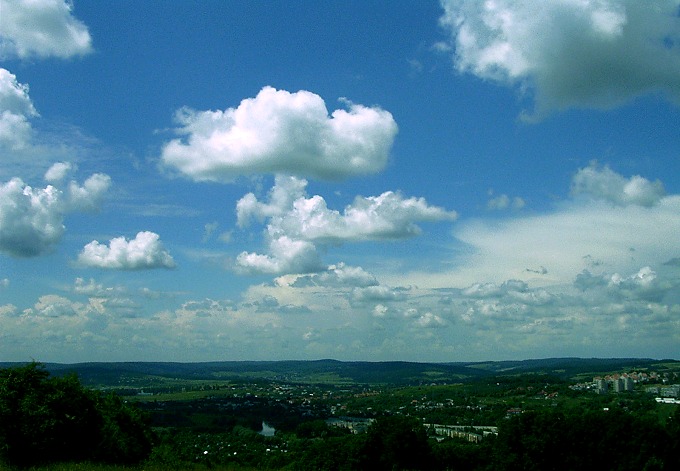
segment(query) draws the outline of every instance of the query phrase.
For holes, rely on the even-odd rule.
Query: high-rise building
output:
[[[625,381],[624,388],[625,391],[633,391],[634,389],[634,383],[633,378],[629,377],[626,377],[624,381]]]
[[[606,380],[604,379],[598,379],[597,381],[596,379],[597,392],[600,394],[606,394],[608,391],[608,384]]]
[[[613,385],[614,389],[615,392],[619,393],[624,391],[625,384],[623,378],[618,378],[613,381]]]

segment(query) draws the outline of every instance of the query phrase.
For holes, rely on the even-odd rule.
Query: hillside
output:
[[[182,380],[283,381],[294,383],[323,384],[380,384],[401,385],[431,383],[462,383],[485,377],[525,374],[547,374],[567,379],[585,375],[593,375],[626,370],[669,369],[680,369],[680,361],[631,358],[550,358],[516,361],[430,363],[408,362],[346,362],[328,359],[312,361],[235,361],[188,363],[172,362],[121,362],[64,364],[52,363],[46,364],[48,370],[54,374],[59,375],[75,372],[84,384],[94,386],[103,386],[127,383],[142,383],[153,377]],[[9,366],[11,363],[0,363],[0,366]]]

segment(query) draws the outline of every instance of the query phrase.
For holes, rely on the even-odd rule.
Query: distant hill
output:
[[[486,377],[526,374],[547,374],[567,379],[580,375],[604,373],[635,369],[640,370],[666,368],[670,365],[680,367],[680,361],[631,358],[550,358],[511,361],[432,363],[408,362],[347,362],[327,359],[312,361],[235,361],[190,363],[170,362],[98,362],[69,364],[47,363],[46,368],[53,374],[59,375],[75,372],[85,385],[117,385],[139,381],[148,381],[150,377],[173,378],[180,380],[283,381],[293,383],[373,384],[386,384],[395,385],[466,382]],[[0,367],[12,366],[17,363],[0,363]]]

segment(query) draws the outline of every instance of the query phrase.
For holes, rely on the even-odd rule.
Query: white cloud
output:
[[[216,221],[214,221],[210,223],[206,223],[204,226],[204,233],[201,239],[202,243],[206,243],[212,236],[219,226],[219,223]]]
[[[62,123],[55,126],[50,125],[37,131],[32,127],[32,120],[40,116],[30,98],[28,85],[19,82],[14,74],[0,67],[0,154],[2,158],[0,169],[0,178],[8,179],[19,173],[27,179],[33,179],[42,176],[47,182],[57,186],[70,174],[77,170],[77,166],[66,161],[81,161],[90,158],[95,147],[101,152],[100,143],[77,127]],[[47,172],[43,169],[51,165]]]
[[[25,315],[36,315],[46,317],[76,316],[78,314],[77,309],[78,305],[73,303],[66,298],[56,295],[45,295],[40,297],[38,301],[32,309],[25,311]]]
[[[343,263],[329,266],[328,269],[322,272],[308,275],[298,276],[291,285],[297,287],[317,286],[322,287],[361,287],[374,286],[379,283],[374,276],[360,267],[347,266]]]
[[[98,209],[104,196],[111,186],[111,179],[107,174],[96,173],[87,178],[82,186],[78,185],[74,180],[70,182],[68,188],[68,205],[72,210],[85,211],[93,211]]]
[[[88,178],[82,187],[72,181],[65,192],[53,185],[48,185],[43,189],[30,187],[18,178],[14,178],[5,184],[0,183],[0,251],[13,256],[22,257],[36,256],[47,252],[60,241],[65,229],[63,221],[66,214],[74,211],[93,210],[97,208],[103,196],[109,188],[110,180],[108,176],[103,174],[95,174]]]
[[[84,279],[79,277],[75,279],[73,290],[74,293],[88,296],[105,297],[107,298],[124,292],[126,290],[121,287],[107,287],[91,278],[87,281]]]
[[[175,263],[172,257],[161,242],[158,234],[147,231],[138,233],[134,239],[128,240],[123,237],[113,238],[108,246],[95,241],[86,245],[78,257],[78,262],[84,266],[107,269],[126,270],[136,270],[160,268],[175,268]]]
[[[678,257],[677,247],[668,241],[675,240],[680,232],[680,195],[663,195],[651,206],[639,204],[654,201],[656,197],[624,200],[624,192],[614,193],[621,203],[612,205],[612,198],[602,200],[604,193],[593,190],[588,194],[582,194],[560,202],[544,213],[517,214],[500,220],[493,218],[475,218],[458,222],[453,230],[452,250],[455,254],[451,269],[439,272],[380,273],[381,282],[396,285],[407,283],[424,287],[466,287],[478,282],[498,284],[510,279],[521,280],[541,286],[566,286],[585,269],[605,270],[610,273],[626,273],[638,270],[642,266],[660,266]],[[642,177],[628,178],[607,170],[605,180],[624,182],[624,187],[631,181],[644,182],[642,188],[662,188],[659,182],[652,183]]]
[[[519,197],[515,197],[511,198],[506,194],[502,194],[495,197],[489,199],[487,203],[487,209],[492,210],[505,210],[507,209],[518,210],[522,209],[525,205],[525,201]]]
[[[385,318],[389,315],[390,311],[389,307],[384,305],[385,304],[378,304],[376,305],[375,305],[372,311],[372,315],[377,318]]]
[[[382,303],[390,301],[397,301],[406,299],[405,290],[391,288],[387,286],[378,285],[376,286],[370,286],[358,288],[354,288],[352,291],[352,300],[359,302],[377,302]]]
[[[17,311],[17,310],[16,306],[9,304],[5,305],[0,305],[0,317],[8,317],[16,315]]]
[[[631,204],[643,206],[652,206],[660,201],[665,194],[664,186],[659,180],[652,182],[638,175],[627,179],[606,166],[600,169],[595,162],[588,167],[580,169],[573,178],[571,190],[573,195],[587,195],[595,199],[608,201],[616,205],[625,206]]]
[[[426,312],[418,317],[414,322],[415,325],[422,328],[437,328],[446,327],[447,325],[446,321],[440,316],[430,312]]]
[[[387,191],[378,196],[365,197],[357,196],[351,205],[347,206],[342,213],[328,208],[323,197],[317,195],[307,198],[304,190],[308,182],[294,177],[277,176],[275,185],[270,193],[268,204],[259,202],[252,193],[245,196],[237,204],[237,214],[239,223],[243,228],[253,216],[261,220],[265,217],[270,219],[269,231],[274,234],[282,233],[309,241],[341,242],[367,240],[400,239],[407,238],[420,234],[420,229],[414,222],[454,221],[458,215],[453,211],[447,211],[439,207],[428,205],[424,198],[405,198],[398,193]],[[286,197],[281,196],[282,189]]]
[[[229,108],[223,111],[197,111],[185,108],[177,112],[176,119],[181,126],[177,131],[187,139],[175,139],[167,143],[162,150],[162,161],[197,181],[216,181],[229,182],[241,175],[268,173],[286,173],[325,179],[339,179],[351,176],[378,172],[385,167],[397,128],[391,113],[376,107],[368,107],[347,102],[348,110],[339,109],[329,114],[322,97],[308,91],[290,92],[265,86],[255,98],[244,99],[237,108]]]
[[[534,90],[538,117],[549,110],[573,107],[607,107],[617,105],[641,94],[662,91],[676,101],[680,101],[680,25],[677,2],[666,0],[604,0],[600,1],[560,0],[541,2],[530,0],[502,0],[486,1],[440,0],[445,13],[439,21],[451,33],[456,68],[461,72],[469,72],[481,78]]]
[[[275,179],[275,184],[270,191],[268,196],[269,202],[261,203],[253,193],[249,193],[243,197],[238,201],[236,206],[237,216],[237,225],[242,228],[247,226],[254,219],[262,223],[265,219],[283,215],[292,208],[296,200],[304,199],[306,195],[306,191],[307,181],[299,178],[277,175]]]
[[[648,264],[663,263],[677,255],[677,248],[667,242],[674,239],[680,229],[680,196],[667,196],[653,207],[647,208],[634,205],[619,207],[592,201],[582,205],[570,202],[561,206],[554,213],[517,218],[500,222],[480,220],[459,224],[454,233],[457,239],[464,243],[469,250],[467,254],[459,259],[458,269],[449,277],[449,282],[467,283],[471,280],[488,280],[497,282],[506,279],[532,279],[543,284],[563,283],[590,265],[592,260],[612,271],[630,271],[639,259]],[[541,275],[526,271],[526,267],[545,267],[545,273]]]
[[[616,273],[612,275],[605,273],[594,274],[587,270],[580,273],[574,281],[574,286],[584,292],[594,293],[599,291],[601,296],[614,301],[624,300],[630,302],[636,300],[655,302],[664,302],[665,298],[672,292],[676,292],[680,286],[680,279],[675,279],[660,276],[650,266],[644,266],[637,273],[627,276]]]
[[[238,265],[251,271],[276,274],[312,271],[320,271],[324,269],[318,258],[317,244],[335,244],[371,240],[388,240],[409,238],[420,234],[420,229],[415,222],[453,221],[457,216],[455,212],[428,205],[424,198],[405,198],[398,193],[387,192],[375,197],[356,197],[352,204],[347,206],[342,213],[328,208],[323,197],[317,195],[307,198],[305,190],[307,182],[300,178],[277,175],[275,184],[269,194],[269,202],[261,202],[251,193],[243,197],[237,204],[237,219],[239,226],[244,227],[253,219],[268,220],[266,235],[269,247],[269,256],[244,252],[237,259]]]
[[[279,235],[270,239],[268,244],[269,254],[262,254],[243,252],[238,256],[236,262],[241,272],[250,273],[280,274],[287,273],[306,273],[320,271],[323,267],[315,245],[308,241],[291,238],[285,235]]]
[[[5,147],[13,151],[25,148],[30,141],[32,130],[29,119],[38,116],[37,112],[29,96],[29,86],[18,82],[16,76],[5,69],[0,67],[0,148]]]
[[[73,170],[73,165],[68,162],[57,162],[51,166],[45,174],[44,179],[49,183],[58,183],[64,180],[67,175]]]
[[[19,257],[27,257],[39,255],[51,249],[61,238],[64,232],[63,217],[62,192],[49,184],[45,189],[35,189],[26,185],[21,179],[15,178],[4,184],[0,184],[0,251]]]
[[[42,58],[49,57],[68,58],[74,56],[88,54],[92,49],[90,35],[87,28],[83,23],[72,16],[72,2],[61,0],[0,0],[0,59],[13,56],[22,58],[38,57]]]

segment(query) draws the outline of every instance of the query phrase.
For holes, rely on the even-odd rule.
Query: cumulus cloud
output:
[[[4,184],[0,184],[0,250],[10,255],[20,257],[29,257],[38,255],[48,251],[60,240],[64,232],[63,217],[62,192],[56,188],[48,185],[45,189],[34,189],[24,184],[22,180],[15,178]]]
[[[86,179],[82,186],[73,180],[69,184],[67,193],[68,197],[67,203],[72,210],[85,211],[94,211],[98,209],[104,196],[111,186],[111,180],[109,176],[105,174],[98,173],[92,175]]]
[[[134,239],[128,240],[123,237],[118,237],[111,240],[108,246],[95,241],[86,245],[78,257],[78,262],[83,266],[107,269],[124,270],[138,270],[160,268],[175,268],[175,263],[172,257],[162,244],[158,234],[148,231],[138,232]]]
[[[68,162],[57,162],[50,167],[44,176],[45,181],[52,183],[58,183],[64,180],[67,175],[73,170],[73,165]]]
[[[662,302],[664,298],[671,290],[676,291],[680,285],[680,280],[674,280],[660,277],[651,267],[645,266],[632,275],[626,276],[618,273],[610,274],[604,273],[594,274],[587,270],[578,274],[574,282],[574,286],[584,292],[593,292],[600,291],[601,295],[616,301],[623,300],[629,301],[638,299],[657,302]]]
[[[73,211],[96,210],[110,185],[110,178],[103,174],[94,174],[88,178],[82,187],[72,180],[65,190],[49,184],[44,188],[34,188],[25,184],[20,178],[14,178],[5,183],[0,183],[0,252],[19,257],[33,257],[47,252],[60,241],[65,229],[64,216]]]
[[[265,87],[253,98],[245,99],[235,108],[213,111],[198,111],[184,108],[177,112],[176,119],[180,127],[176,131],[186,138],[170,140],[162,149],[162,161],[195,180],[229,182],[241,175],[268,173],[285,173],[324,179],[341,179],[349,176],[376,173],[384,168],[398,127],[391,114],[377,107],[368,107],[345,101],[348,109],[338,109],[329,114],[322,97],[307,91],[291,92]]]
[[[462,290],[461,295],[466,298],[471,299],[502,299],[508,303],[520,303],[524,305],[543,305],[548,304],[554,301],[554,296],[547,291],[542,289],[530,289],[529,284],[521,280],[508,280],[501,283],[476,283]]]
[[[9,304],[5,305],[0,305],[0,317],[7,317],[14,316],[17,314],[17,310],[16,306]]]
[[[72,3],[64,0],[0,0],[0,59],[15,56],[23,59],[33,57],[45,58],[50,57],[66,58],[86,54],[92,51],[91,38],[86,26],[72,15]]]
[[[75,316],[78,314],[77,309],[78,305],[73,303],[66,298],[56,295],[45,295],[40,297],[38,301],[33,308],[26,310],[23,314],[30,315],[36,315],[46,317],[65,317]]]
[[[269,254],[262,254],[243,252],[237,256],[236,262],[240,271],[246,273],[280,274],[289,273],[305,273],[321,271],[323,266],[315,245],[309,241],[293,239],[285,235],[278,235],[270,238],[268,244]]]
[[[237,202],[237,223],[243,228],[253,220],[268,221],[266,232],[269,248],[269,256],[243,252],[236,261],[242,268],[265,273],[290,273],[310,271],[318,272],[324,269],[319,260],[317,244],[335,244],[371,240],[391,240],[408,238],[420,234],[420,229],[415,222],[453,221],[457,216],[455,212],[429,205],[423,198],[405,198],[401,194],[389,191],[378,196],[366,197],[359,196],[341,212],[327,208],[325,199],[318,195],[307,197],[305,189],[308,182],[297,177],[277,175],[274,187],[270,191],[268,201],[262,202],[252,193],[246,195]]]
[[[268,202],[260,202],[253,193],[249,193],[243,197],[238,201],[236,206],[238,226],[242,228],[248,225],[254,219],[262,223],[266,218],[279,217],[292,208],[295,201],[299,199],[304,199],[306,195],[306,191],[307,181],[300,178],[281,175],[277,175],[275,179],[275,184],[269,192],[268,198]]]
[[[462,291],[463,294],[468,297],[479,298],[499,297],[505,295],[510,292],[527,292],[528,286],[526,282],[519,280],[508,280],[501,284],[491,283],[475,283]]]
[[[28,119],[39,116],[29,96],[29,85],[19,83],[15,75],[0,67],[0,148],[5,147],[11,150],[18,150],[27,146],[30,140],[32,129]]]
[[[665,0],[606,0],[594,2],[575,0],[559,0],[547,2],[536,2],[532,0],[500,0],[490,1],[440,0],[444,11],[439,23],[451,34],[455,67],[459,71],[473,74],[481,78],[534,91],[537,116],[550,110],[572,107],[608,107],[620,104],[642,94],[661,91],[678,103],[680,99],[680,22],[677,2]]]
[[[629,180],[607,167],[599,168],[596,162],[587,167],[581,169],[573,176],[571,189],[572,195],[586,195],[592,198],[607,201],[620,206],[632,205],[651,206],[659,202],[661,198],[665,196],[664,186],[659,180],[652,182],[638,175],[632,176]]]
[[[323,197],[317,195],[307,198],[305,190],[307,182],[298,178],[278,175],[269,196],[269,202],[262,203],[251,193],[243,197],[237,204],[237,216],[239,224],[242,228],[254,217],[260,220],[266,218],[270,219],[269,231],[276,233],[280,232],[306,240],[335,242],[408,238],[420,234],[420,229],[414,222],[454,221],[458,215],[453,211],[447,211],[439,207],[429,205],[424,198],[405,198],[401,194],[389,191],[377,196],[366,197],[358,196],[344,209],[343,213],[328,208]]]

